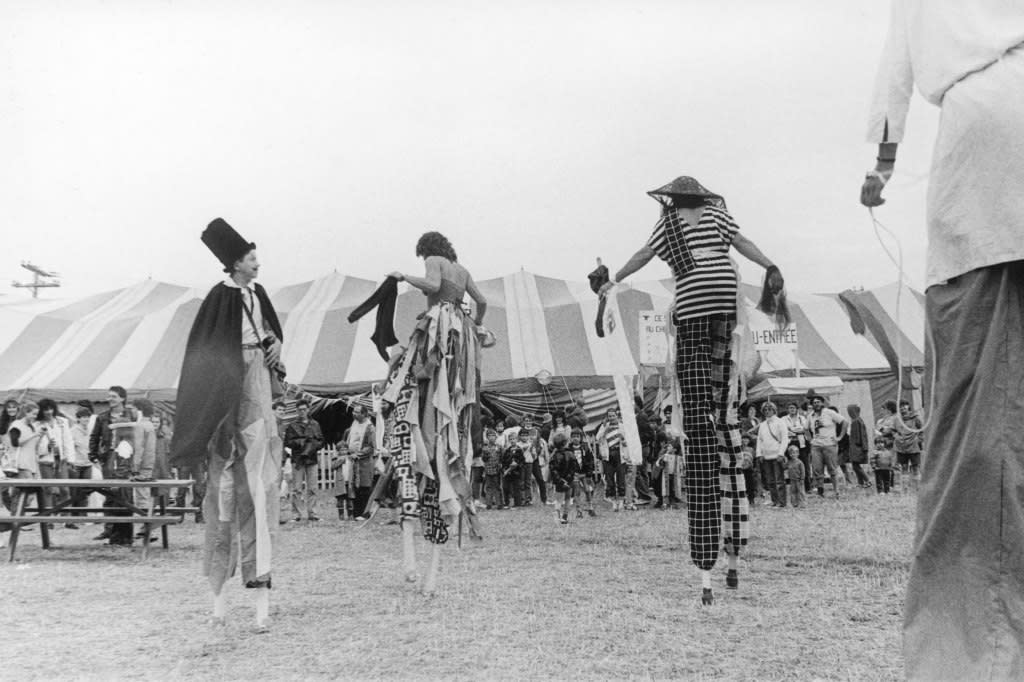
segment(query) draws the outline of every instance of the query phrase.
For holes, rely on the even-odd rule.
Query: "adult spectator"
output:
[[[885,412],[882,417],[877,420],[875,428],[875,435],[882,436],[894,439],[896,435],[897,425],[899,420],[897,415],[898,409],[897,402],[893,400],[889,400],[884,403],[884,408]]]
[[[787,427],[783,420],[778,417],[776,405],[769,401],[762,406],[763,421],[758,426],[755,454],[761,465],[763,481],[769,492],[773,507],[786,507],[786,487],[785,474],[786,466],[785,453],[789,443]]]
[[[136,446],[132,424],[138,420],[134,410],[126,405],[127,393],[123,387],[115,385],[108,390],[108,410],[97,416],[90,439],[90,460],[102,464],[104,479],[130,479],[132,475],[132,459]],[[130,516],[124,505],[129,502],[130,489],[110,488],[105,491],[104,505],[109,516]],[[107,539],[111,545],[130,546],[132,542],[132,523],[108,524],[95,540]]]
[[[366,407],[356,404],[353,408],[354,421],[344,433],[338,447],[339,454],[351,459],[352,479],[352,486],[354,493],[353,515],[359,520],[366,520],[365,514],[374,482],[375,428],[368,416]]]
[[[787,407],[787,413],[783,420],[786,426],[790,445],[795,445],[798,449],[798,458],[804,463],[805,479],[804,484],[805,492],[809,492],[811,487],[810,474],[810,436],[807,417],[803,414],[795,402],[788,402]]]
[[[67,419],[59,413],[56,402],[51,399],[45,398],[40,400],[35,422],[36,429],[39,435],[36,447],[40,477],[44,479],[57,479],[64,478],[65,462],[73,455],[74,443],[71,432],[71,426]],[[52,502],[62,502],[67,496],[67,487],[55,487],[47,489]]]
[[[75,422],[71,428],[73,448],[68,460],[67,477],[72,480],[88,480],[92,478],[93,465],[89,458],[89,423],[93,415],[92,410],[84,407],[78,407],[75,416]],[[72,507],[86,506],[89,493],[87,489],[76,487],[71,489]],[[66,524],[70,528],[76,527],[75,524]]]
[[[860,487],[865,488],[871,487],[870,479],[861,466],[868,463],[868,456],[871,445],[867,428],[861,416],[861,408],[854,403],[846,407],[849,418],[849,460]]]
[[[814,485],[820,497],[824,497],[824,469],[828,469],[831,479],[835,497],[839,499],[838,478],[840,474],[838,467],[838,441],[843,435],[846,420],[834,410],[825,408],[825,398],[814,393],[811,397],[812,411],[808,422],[811,434],[811,460],[813,471]]]
[[[299,510],[292,495],[293,487],[293,468],[290,451],[281,438],[281,459],[282,465],[279,492],[279,525],[287,523],[286,515],[290,505],[293,516],[299,516]],[[283,435],[286,430],[286,404],[280,400],[275,400],[272,405],[278,433]],[[342,510],[339,508],[339,517],[342,517]]]
[[[741,434],[750,437],[752,441],[756,442],[759,431],[760,420],[757,416],[757,407],[753,404],[749,404],[746,411],[746,416],[740,419],[739,425]]]
[[[901,492],[905,492],[911,488],[916,489],[921,456],[922,420],[912,409],[908,400],[901,400],[899,404],[900,417],[895,426],[894,442],[897,461],[901,474]]]
[[[553,426],[551,430],[549,438],[547,440],[550,447],[553,447],[553,442],[555,437],[560,434],[565,436],[567,444],[571,440],[572,432],[572,426],[568,424],[564,413],[559,410],[553,414]]]
[[[13,459],[9,432],[10,426],[20,417],[20,404],[15,400],[8,400],[4,402],[3,408],[0,412],[0,467],[7,476],[14,477],[17,473],[17,468]],[[5,501],[8,491],[4,489]]]
[[[39,462],[36,447],[39,439],[39,435],[35,423],[35,416],[38,411],[38,406],[33,401],[27,401],[20,406],[14,419],[10,422],[7,434],[10,444],[10,459],[16,472],[15,477],[23,479],[35,479],[40,478]],[[41,498],[37,498],[40,503],[45,501]],[[45,489],[42,495],[49,495]]]
[[[140,414],[138,432],[138,438],[132,460],[132,480],[139,481],[151,481],[155,479],[157,439],[156,434],[156,428],[154,424],[155,408],[152,402],[146,399],[141,399],[134,402],[134,406]],[[148,488],[133,488],[134,504],[141,509],[149,510],[152,499],[152,490]],[[145,537],[144,528],[135,535],[136,540]]]
[[[297,523],[302,520],[303,512],[309,521],[320,521],[315,512],[316,508],[318,477],[318,453],[325,443],[319,424],[309,416],[310,401],[301,397],[296,404],[298,418],[288,426],[285,433],[284,444],[292,452],[293,484],[293,505],[298,509],[294,519]]]
[[[153,475],[157,479],[167,479],[170,475],[169,460],[168,462],[170,444],[173,436],[173,428],[162,413],[155,411],[150,420],[154,427],[155,441],[155,459]]]

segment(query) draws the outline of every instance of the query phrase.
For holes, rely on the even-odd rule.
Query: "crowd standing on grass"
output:
[[[637,409],[638,432],[641,436],[642,464],[631,465],[617,409],[611,408],[597,428],[588,432],[582,411],[510,415],[498,419],[486,418],[482,442],[473,459],[473,500],[481,510],[517,510],[537,504],[554,507],[559,522],[597,516],[599,496],[613,513],[636,511],[648,505],[655,509],[685,508],[685,445],[670,423],[671,406],[660,413]],[[787,402],[784,416],[773,401],[747,405],[741,425],[743,447],[740,462],[750,505],[803,507],[807,492],[825,496],[824,479],[827,472],[835,498],[842,487],[874,488],[880,496],[894,491],[898,472],[902,490],[916,488],[922,450],[921,421],[908,402],[886,401],[883,416],[869,429],[858,405],[847,405],[847,419],[823,397],[812,393],[803,402]],[[194,508],[195,520],[201,524],[206,472],[171,470],[166,457],[172,430],[170,419],[145,398],[128,402],[126,390],[114,385],[108,391],[107,409],[96,414],[88,400],[76,404],[73,419],[63,414],[53,400],[6,400],[0,418],[0,476],[21,478],[153,480],[173,476],[196,480],[191,494],[183,487],[173,496],[176,506]],[[283,437],[280,523],[321,520],[316,513],[321,449],[327,444],[321,426],[310,415],[310,400],[301,397],[295,404],[297,417],[286,421],[283,401],[273,405]],[[387,450],[375,447],[375,429],[366,406],[354,405],[352,426],[344,432],[331,465],[338,481],[335,491],[339,519],[365,520],[372,491],[386,468]],[[71,498],[72,507],[86,508],[88,493],[81,488],[54,487],[42,489],[42,502],[48,506]],[[94,539],[125,546],[142,537],[128,524],[107,524]],[[134,495],[135,506],[146,507],[149,490],[113,490],[112,494]],[[394,505],[394,485],[383,490],[383,505]],[[3,505],[10,510],[12,496],[4,490]]]

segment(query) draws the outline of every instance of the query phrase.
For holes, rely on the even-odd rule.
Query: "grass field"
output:
[[[208,625],[209,595],[199,569],[202,527],[189,522],[171,529],[171,551],[155,550],[143,564],[139,549],[112,548],[90,541],[97,528],[54,531],[57,550],[41,551],[38,530],[23,534],[17,562],[0,567],[4,587],[1,679],[538,679],[571,679],[884,680],[901,678],[900,624],[913,520],[913,497],[896,494],[883,497],[857,490],[839,500],[810,498],[807,508],[778,510],[759,506],[753,510],[751,543],[742,558],[739,591],[724,590],[724,556],[715,571],[715,606],[699,606],[699,579],[685,545],[685,511],[612,512],[599,503],[599,516],[559,526],[550,506],[483,513],[486,540],[456,549],[454,541],[445,549],[438,595],[427,600],[401,578],[399,532],[384,512],[364,529],[335,520],[282,527],[276,546],[271,633],[255,635],[251,597],[236,580],[229,583],[229,621],[226,629]]]

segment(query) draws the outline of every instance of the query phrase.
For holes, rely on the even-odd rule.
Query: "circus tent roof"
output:
[[[67,396],[103,391],[114,383],[166,399],[173,398],[189,329],[206,290],[147,279],[131,286],[71,301],[37,301],[0,304],[0,391],[42,393]],[[672,280],[642,282],[618,288],[618,301],[629,353],[610,354],[595,330],[597,299],[586,283],[552,278],[522,271],[477,283],[489,302],[485,324],[498,336],[498,345],[484,351],[483,377],[485,385],[533,377],[544,370],[557,377],[599,377],[636,367],[640,357],[640,311],[666,311],[671,304]],[[320,278],[269,290],[282,322],[285,337],[284,356],[290,380],[318,393],[353,391],[383,377],[385,366],[370,340],[375,322],[373,313],[350,325],[346,316],[373,292],[378,283],[333,272]],[[894,348],[907,366],[923,365],[923,296],[905,287],[901,291],[899,323],[896,314],[896,284],[874,290],[841,294],[790,294],[790,308],[799,331],[801,368],[815,374],[889,370]],[[395,308],[398,338],[406,339],[424,303],[419,291],[404,290]],[[770,354],[762,358],[761,372],[784,372],[792,368],[792,354]],[[752,316],[757,289],[743,284],[741,290]]]

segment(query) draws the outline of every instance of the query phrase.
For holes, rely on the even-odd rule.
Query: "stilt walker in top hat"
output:
[[[744,237],[725,207],[725,200],[686,175],[648,194],[663,204],[662,214],[646,244],[598,292],[605,297],[618,282],[638,271],[656,255],[672,268],[675,279],[676,372],[681,398],[683,428],[686,437],[687,507],[691,559],[702,573],[702,604],[713,604],[711,574],[722,544],[730,559],[725,584],[730,590],[738,587],[738,555],[749,534],[748,505],[742,473],[738,466],[741,444],[737,414],[738,392],[732,352],[733,336],[737,321],[737,275],[728,254],[731,247],[766,270],[766,289],[777,297],[782,295],[783,281],[779,271],[750,240]]]
[[[195,469],[201,458],[207,461],[208,482],[203,511],[207,522],[202,573],[208,577],[214,596],[214,624],[223,624],[226,615],[224,585],[240,564],[243,584],[255,591],[257,631],[267,631],[271,580],[272,533],[277,529],[282,446],[272,405],[272,374],[284,377],[280,359],[282,335],[280,323],[264,288],[254,282],[260,268],[253,243],[245,241],[227,222],[218,218],[202,233],[202,240],[221,262],[228,277],[210,290],[197,313],[188,339],[178,391],[176,428],[171,449],[172,462]]]

